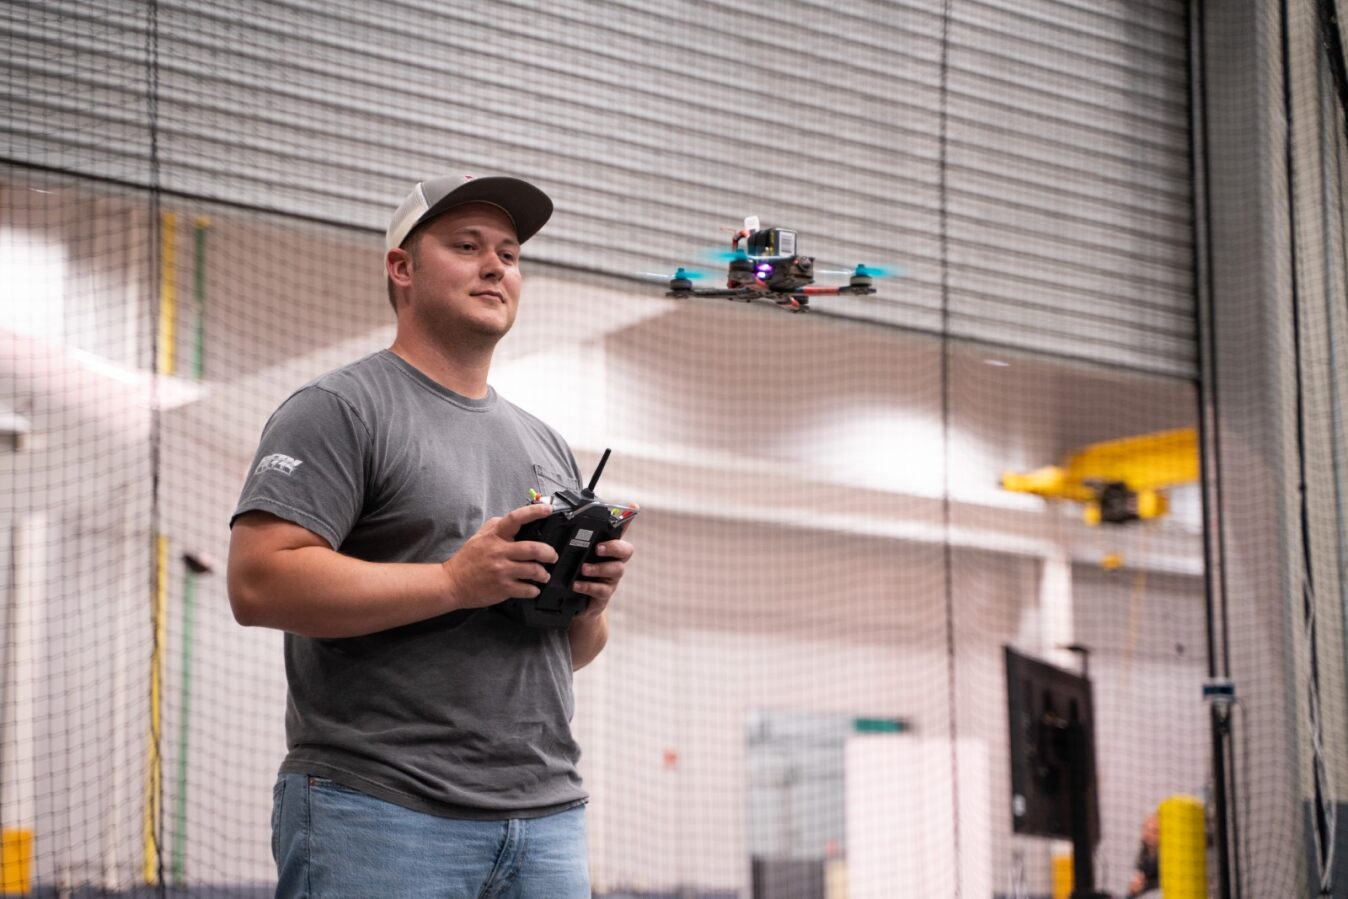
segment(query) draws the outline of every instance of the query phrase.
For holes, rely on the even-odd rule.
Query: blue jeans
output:
[[[584,807],[538,818],[483,821],[445,818],[411,810],[350,789],[323,778],[283,773],[275,786],[272,822],[273,853],[278,869],[277,899],[312,899],[346,897],[365,899],[583,899],[590,897]]]

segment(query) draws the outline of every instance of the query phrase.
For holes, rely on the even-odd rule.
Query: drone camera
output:
[[[779,228],[765,228],[755,231],[748,236],[746,251],[751,257],[793,257],[796,252],[796,231]]]

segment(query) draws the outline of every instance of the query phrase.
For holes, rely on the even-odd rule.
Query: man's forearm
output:
[[[545,564],[556,561],[556,552],[547,544],[513,539],[524,524],[550,514],[546,505],[532,504],[488,520],[444,563],[367,562],[334,551],[324,538],[300,526],[263,512],[249,512],[237,519],[232,529],[228,570],[228,590],[235,617],[242,624],[277,628],[303,636],[323,638],[362,636],[460,610],[490,606],[507,598],[538,596],[536,583],[548,580]]]
[[[445,570],[439,563],[376,563],[355,559],[324,546],[305,546],[279,552],[259,563],[236,570],[231,565],[229,589],[236,618],[245,625],[272,627],[307,637],[330,638],[360,636],[419,621],[455,610],[456,606]]]
[[[608,623],[607,610],[594,617],[579,617],[572,622],[568,633],[571,649],[573,670],[578,670],[589,664],[603,650],[608,638]]]

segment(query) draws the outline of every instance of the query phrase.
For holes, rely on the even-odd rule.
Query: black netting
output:
[[[282,634],[236,624],[226,588],[231,516],[269,414],[299,386],[394,340],[381,257],[389,214],[417,180],[447,173],[525,176],[554,197],[555,217],[525,249],[521,314],[493,356],[491,385],[562,433],[586,474],[611,447],[602,495],[641,503],[636,556],[610,611],[611,642],[574,680],[593,894],[615,897],[1049,897],[1071,890],[1071,821],[1016,830],[1022,802],[1065,805],[1074,722],[1090,723],[1099,841],[1091,855],[1097,890],[1128,895],[1149,818],[1159,814],[1167,896],[1280,897],[1313,893],[1338,838],[1336,803],[1347,780],[1344,467],[1345,83],[1334,0],[1291,0],[1261,12],[1152,0],[847,0],[746,7],[701,2],[15,2],[0,17],[4,117],[0,127],[0,541],[5,600],[0,658],[0,893],[45,895],[270,895],[272,788],[286,748]],[[861,263],[883,274],[870,296],[810,296],[804,315],[756,302],[665,294],[680,265],[698,290],[722,285],[732,233],[750,216],[795,233],[821,284],[845,285]],[[1091,714],[1011,719],[1006,647],[1091,680]],[[1204,682],[1231,678],[1238,702],[1204,703]]]

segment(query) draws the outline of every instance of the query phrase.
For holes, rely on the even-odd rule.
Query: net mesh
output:
[[[464,170],[529,176],[555,197],[558,215],[527,249],[521,316],[494,356],[493,387],[559,429],[588,473],[611,446],[602,495],[641,502],[636,558],[611,609],[611,643],[574,681],[594,894],[617,897],[1064,896],[1067,841],[1014,832],[1005,645],[1091,678],[1100,841],[1093,854],[1097,889],[1122,896],[1134,881],[1143,825],[1166,798],[1191,794],[1206,807],[1206,883],[1213,895],[1298,896],[1320,884],[1345,768],[1343,428],[1345,121],[1318,1],[1249,21],[1157,2],[794,2],[785,15],[700,3],[236,3],[9,3],[0,18],[5,118],[0,128],[0,559],[5,560],[0,893],[270,895],[272,787],[285,748],[281,633],[236,624],[224,584],[230,519],[267,416],[302,383],[392,342],[381,257],[386,219],[415,179]],[[836,285],[860,262],[890,268],[875,297],[816,297],[802,316],[757,303],[664,295],[676,266],[700,267],[717,287],[730,234],[748,214],[790,229]],[[1266,131],[1223,94],[1259,74],[1268,117],[1287,126],[1288,171],[1244,171],[1235,150]],[[1145,504],[1158,484],[1168,510],[1123,524],[1082,520],[1114,482]],[[1216,729],[1200,688],[1212,673],[1237,679],[1241,701]],[[1280,201],[1241,225],[1231,171]],[[1044,498],[1002,481],[1052,464],[1062,469]],[[1208,537],[1193,458],[1200,429],[1206,437]],[[1261,49],[1262,70],[1222,55],[1245,41]],[[1191,132],[1191,92],[1214,112]]]

